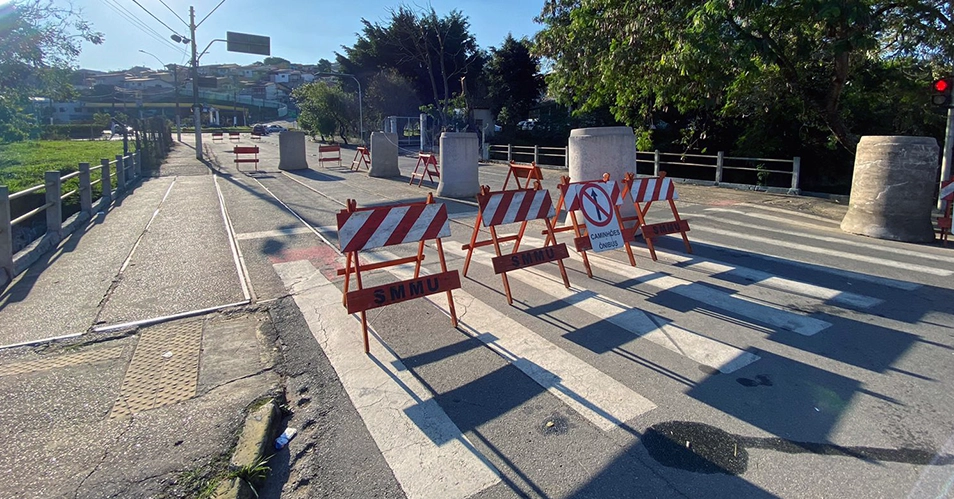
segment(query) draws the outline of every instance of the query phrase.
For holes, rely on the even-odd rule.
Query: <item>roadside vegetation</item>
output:
[[[60,141],[27,141],[11,143],[0,143],[0,185],[7,185],[12,193],[40,184],[44,183],[44,172],[56,170],[64,175],[78,170],[78,163],[87,162],[94,166],[99,165],[102,158],[113,160],[116,155],[124,153],[122,140],[104,141],[88,141],[62,140]],[[93,174],[94,179],[98,178],[99,174]]]

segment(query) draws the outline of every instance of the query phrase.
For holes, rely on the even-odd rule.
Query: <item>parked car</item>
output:
[[[271,125],[269,125],[265,128],[270,132],[274,132],[279,133],[287,130],[288,129],[280,125],[274,124]]]
[[[266,126],[261,124],[257,124],[252,127],[252,134],[261,135],[268,135],[268,130]]]

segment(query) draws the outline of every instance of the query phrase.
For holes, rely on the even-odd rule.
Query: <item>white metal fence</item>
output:
[[[636,173],[646,175],[658,176],[661,171],[666,171],[669,177],[688,182],[747,188],[756,187],[769,191],[780,191],[798,195],[801,165],[800,156],[789,159],[725,156],[721,150],[715,155],[671,153],[657,152],[637,152]],[[541,166],[568,168],[566,147],[517,146],[509,144],[496,144],[489,147],[489,160],[496,161],[528,163],[532,161]]]

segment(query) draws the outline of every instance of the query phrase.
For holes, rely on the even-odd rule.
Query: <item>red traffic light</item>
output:
[[[950,91],[951,87],[951,83],[946,79],[939,79],[934,82],[933,87],[936,92],[946,93],[946,92]]]

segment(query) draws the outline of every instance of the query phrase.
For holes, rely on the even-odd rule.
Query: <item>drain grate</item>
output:
[[[114,359],[121,357],[124,347],[116,347],[93,349],[77,353],[60,355],[53,357],[15,363],[0,367],[0,377],[48,370],[78,365],[96,363]]]
[[[110,418],[119,418],[133,415],[140,412],[170,405],[192,398],[196,393],[201,345],[203,320],[188,322],[166,324],[149,328],[141,335],[123,381],[119,396],[110,414]]]

